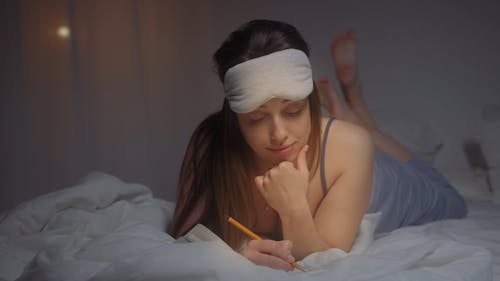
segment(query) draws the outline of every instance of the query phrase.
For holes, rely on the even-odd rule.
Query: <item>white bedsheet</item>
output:
[[[337,248],[310,255],[300,262],[310,271],[305,273],[298,271],[288,273],[255,265],[230,249],[226,245],[215,242],[177,243],[164,231],[173,211],[174,203],[153,198],[149,189],[141,185],[125,183],[109,175],[97,173],[88,177],[81,184],[33,199],[2,215],[0,219],[0,280],[108,280],[331,280],[500,280],[500,205],[484,203],[469,203],[470,213],[467,219],[442,221],[420,226],[406,227],[374,239],[370,234],[372,220],[368,215],[364,221],[364,230],[356,243],[354,252],[348,255]]]

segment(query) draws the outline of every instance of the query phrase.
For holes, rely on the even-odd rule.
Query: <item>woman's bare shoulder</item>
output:
[[[356,161],[372,161],[371,159],[374,146],[372,138],[368,130],[360,126],[343,120],[335,119],[329,129],[327,142],[325,146],[325,163],[328,181],[333,182],[334,180],[346,166],[347,162],[352,162],[354,157]],[[323,118],[323,130],[325,129],[328,118]]]
[[[329,129],[327,143],[327,148],[341,146],[342,148],[349,147],[354,147],[358,146],[371,145],[372,139],[370,134],[367,129],[352,123],[338,119],[334,119]],[[326,127],[326,125],[329,119],[324,117],[322,121],[323,125],[322,126],[323,134]]]

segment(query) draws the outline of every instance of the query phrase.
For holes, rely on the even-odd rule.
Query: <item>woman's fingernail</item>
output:
[[[286,259],[288,263],[289,262],[294,262],[295,260],[295,259],[291,254],[289,255],[288,255]]]

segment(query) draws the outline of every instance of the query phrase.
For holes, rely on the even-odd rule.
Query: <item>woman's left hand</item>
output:
[[[291,253],[293,245],[291,241],[287,240],[278,241],[270,240],[250,240],[246,248],[240,253],[251,261],[255,264],[269,267],[282,270],[289,271],[293,270],[293,266],[289,263],[296,261],[295,260]]]
[[[292,210],[291,207],[295,208],[299,206],[303,203],[307,206],[307,193],[309,182],[309,171],[307,165],[307,159],[306,155],[309,147],[306,144],[299,152],[296,159],[295,164],[288,161],[284,161],[267,171],[264,175],[255,177],[255,181],[258,189],[269,205],[281,215],[285,215]]]

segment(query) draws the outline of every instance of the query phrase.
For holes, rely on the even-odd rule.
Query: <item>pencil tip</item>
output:
[[[224,217],[226,221],[229,221],[230,219],[230,217],[226,214],[224,214]]]

